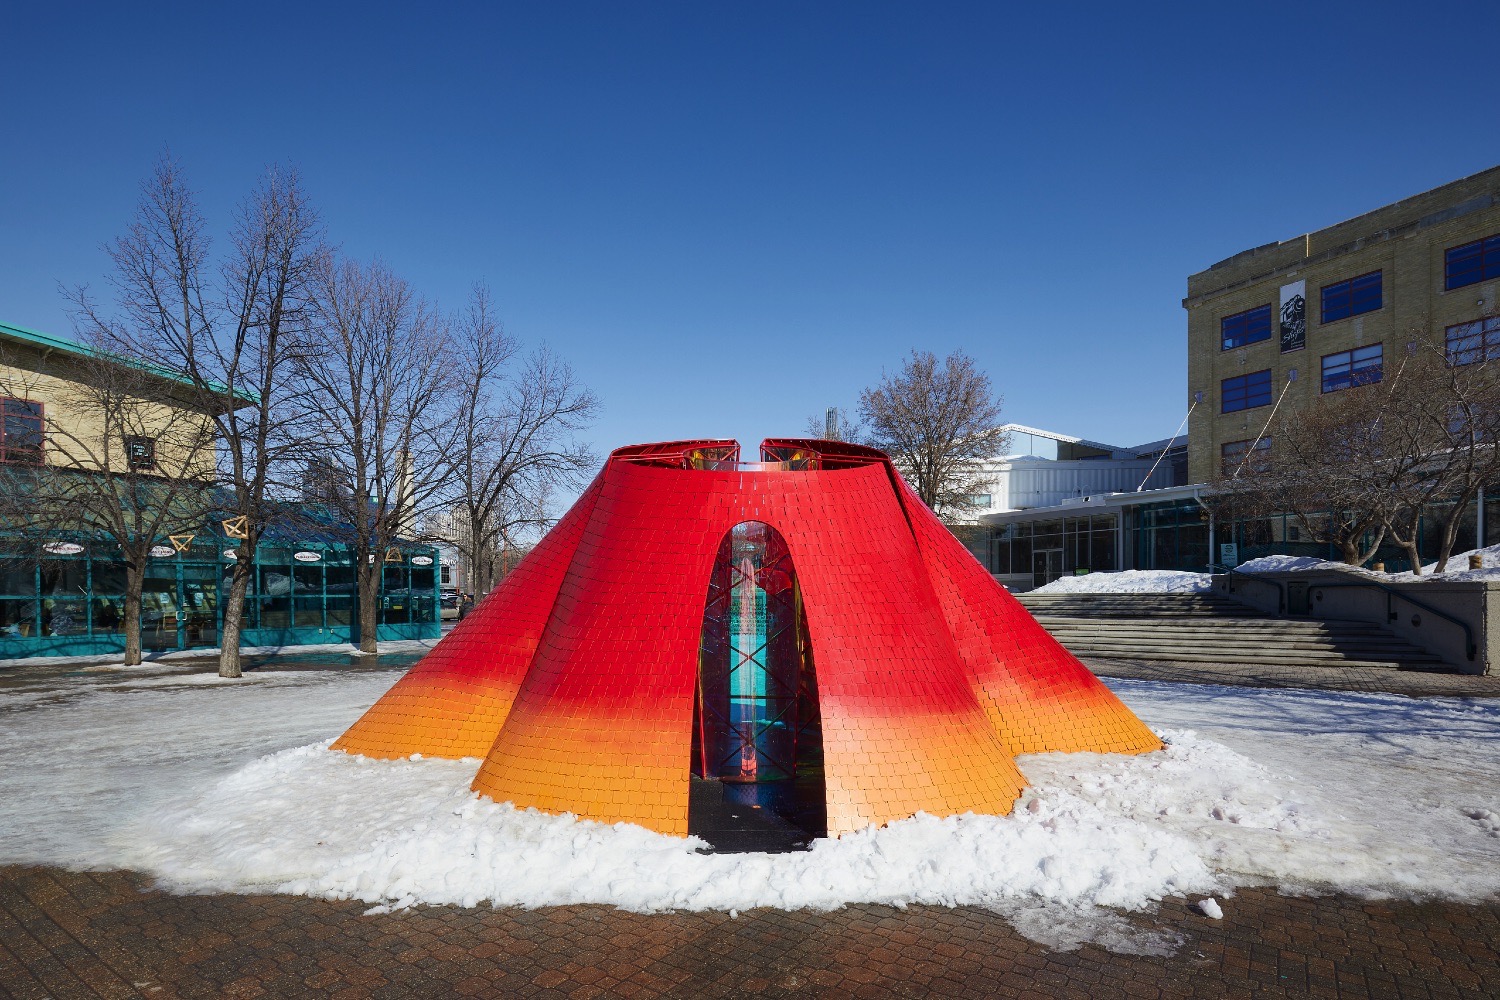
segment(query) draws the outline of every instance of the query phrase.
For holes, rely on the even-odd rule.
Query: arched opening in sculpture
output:
[[[734,526],[721,540],[709,579],[701,636],[693,721],[692,772],[695,779],[689,814],[689,832],[702,836],[721,849],[734,849],[737,841],[760,843],[781,828],[788,847],[826,834],[826,806],[816,674],[800,587],[786,542],[779,532],[763,522],[747,521]]]

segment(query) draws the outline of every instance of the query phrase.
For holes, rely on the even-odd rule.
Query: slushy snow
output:
[[[701,855],[698,841],[497,804],[468,791],[479,761],[377,761],[325,749],[399,676],[394,672],[258,671],[248,683],[222,684],[193,675],[101,676],[0,696],[0,862],[136,869],[173,891],[281,892],[366,901],[376,911],[427,903],[529,907],[598,902],[645,913],[669,909],[834,908],[852,902],[986,906],[1034,939],[1062,949],[1090,940],[1121,951],[1169,952],[1174,932],[1139,925],[1165,896],[1230,896],[1238,885],[1276,885],[1291,893],[1337,891],[1375,897],[1482,899],[1500,891],[1500,703],[1121,681],[1110,685],[1169,742],[1164,752],[1141,755],[1055,754],[1024,756],[1017,761],[1032,783],[1009,816],[916,817],[781,855]]]

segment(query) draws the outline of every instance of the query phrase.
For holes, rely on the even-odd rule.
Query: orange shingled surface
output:
[[[1025,784],[1013,756],[1043,750],[1149,752],[1162,744],[1104,685],[1036,623],[912,494],[879,453],[844,445],[837,469],[671,468],[671,445],[621,449],[558,525],[497,589],[333,746],[374,757],[483,757],[473,788],[498,800],[608,822],[627,821],[676,836],[686,834],[694,700],[705,589],[720,542],[737,523],[762,521],[784,536],[805,604],[808,639],[815,655],[829,834],[836,835],[915,814],[1007,813]]]

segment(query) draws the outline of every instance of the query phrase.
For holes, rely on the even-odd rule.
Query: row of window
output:
[[[1326,324],[1357,315],[1382,309],[1383,303],[1383,271],[1377,271],[1325,286],[1321,289],[1321,321]],[[1267,304],[1221,318],[1221,342],[1223,351],[1270,339],[1272,332],[1272,306]]]
[[[1355,386],[1379,382],[1383,374],[1383,344],[1374,344],[1323,356],[1321,364],[1321,391],[1325,393]],[[1451,326],[1446,329],[1445,340],[1446,353],[1451,364],[1462,365],[1491,360],[1500,360],[1500,317],[1489,317]],[[1228,413],[1269,405],[1272,401],[1272,377],[1270,369],[1225,379],[1221,383],[1221,412]]]
[[[0,397],[0,464],[42,465],[44,460],[43,403],[28,400]],[[154,438],[139,436],[124,436],[123,443],[129,469],[140,471],[150,470],[156,467],[155,453],[156,443]]]
[[[1380,381],[1383,371],[1383,345],[1376,344],[1323,356],[1321,370],[1321,391],[1325,393]],[[1269,405],[1273,399],[1271,369],[1259,371],[1221,381],[1221,413],[1229,413]]]
[[[1321,287],[1321,322],[1326,324],[1383,308],[1383,270],[1372,272]],[[1445,251],[1445,289],[1451,290],[1500,277],[1500,233]],[[1267,304],[1221,318],[1221,342],[1223,351],[1270,339],[1272,332],[1272,306]]]

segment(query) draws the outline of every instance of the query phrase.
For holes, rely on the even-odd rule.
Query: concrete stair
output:
[[[1376,667],[1438,671],[1451,669],[1444,661],[1375,624],[1355,621],[1326,621],[1276,618],[1216,594],[1019,594],[1018,598],[1048,631],[1075,655],[1140,660],[1296,666]]]

